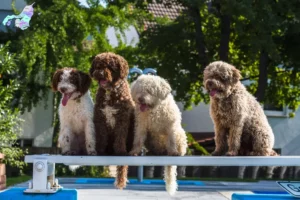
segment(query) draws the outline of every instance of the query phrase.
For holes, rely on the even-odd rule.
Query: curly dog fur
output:
[[[62,150],[62,154],[67,155],[96,155],[95,146],[95,132],[93,120],[93,111],[94,105],[92,99],[88,90],[91,83],[91,79],[89,75],[74,68],[62,68],[64,69],[59,69],[54,73],[52,81],[52,88],[54,92],[59,91],[63,96],[60,103],[59,107],[60,129],[58,142],[60,147]]]
[[[136,119],[135,134],[133,148],[130,152],[131,155],[136,155],[140,153],[144,145],[150,153],[156,155],[183,156],[186,154],[187,142],[186,134],[181,125],[181,113],[173,98],[170,85],[162,78],[158,76],[148,75],[140,75],[137,80],[132,83],[131,87],[131,91],[133,99],[136,104],[135,113]],[[166,166],[165,169],[164,174],[166,185],[166,190],[172,195],[177,191],[176,174],[176,166]]]
[[[273,151],[274,141],[274,135],[261,106],[256,100],[246,89],[239,80],[241,76],[239,71],[233,66],[227,63],[221,61],[217,61],[208,65],[204,71],[204,85],[210,96],[210,114],[214,123],[216,148],[212,155],[218,156],[219,155],[235,156],[239,155],[260,156],[267,156],[278,155]]]
[[[110,52],[98,54],[93,60],[90,70],[90,76],[99,83],[94,110],[94,119],[96,134],[96,150],[99,155],[127,155],[132,146],[133,141],[134,121],[134,103],[131,97],[129,85],[127,81],[127,76],[129,72],[128,62],[122,57],[113,53]],[[128,166],[117,166],[117,175],[115,183],[116,187],[121,189],[126,187],[127,179]]]

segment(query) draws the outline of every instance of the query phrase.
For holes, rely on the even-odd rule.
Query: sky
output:
[[[88,3],[87,5],[86,0],[78,0],[81,4],[82,5],[86,6],[87,7],[88,7]],[[105,2],[104,1],[100,1],[100,4],[104,6],[105,6]]]

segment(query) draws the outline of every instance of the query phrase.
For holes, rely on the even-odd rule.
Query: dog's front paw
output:
[[[88,151],[88,155],[91,156],[96,156],[97,154],[97,152],[95,151]]]
[[[210,154],[213,156],[221,156],[222,154],[223,153],[219,151],[215,151]]]
[[[174,150],[169,152],[168,151],[168,156],[180,156],[179,152]]]
[[[238,153],[234,151],[230,151],[225,154],[227,156],[237,156],[238,154]]]
[[[139,152],[133,150],[129,152],[129,155],[132,156],[138,156]]]

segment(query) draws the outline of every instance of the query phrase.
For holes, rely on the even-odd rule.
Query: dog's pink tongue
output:
[[[141,104],[140,106],[140,110],[143,112],[145,112],[147,109],[147,105],[145,104]]]
[[[101,80],[98,82],[102,85],[106,85],[107,81],[108,80]]]
[[[217,90],[211,90],[210,92],[210,96],[214,97],[217,92]]]
[[[69,99],[71,95],[69,94],[63,94],[62,105],[65,106],[66,106]]]

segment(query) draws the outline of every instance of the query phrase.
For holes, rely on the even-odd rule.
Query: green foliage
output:
[[[187,150],[187,155],[191,155],[191,147],[202,153],[202,155],[210,155],[205,148],[200,145],[199,144],[198,142],[194,140],[193,136],[189,133],[186,133],[187,137],[187,143],[188,143],[190,147]]]
[[[300,2],[296,0],[286,2],[269,0],[265,2],[259,1],[242,1],[232,0],[226,1],[214,0],[209,3],[202,1],[178,0],[166,0],[165,3],[182,5],[186,8],[176,20],[170,20],[166,18],[155,18],[146,8],[151,1],[131,0],[103,1],[108,4],[105,8],[97,1],[88,1],[89,8],[81,7],[77,0],[55,0],[49,1],[35,0],[35,13],[32,19],[30,28],[24,31],[1,33],[1,42],[11,40],[10,51],[18,54],[18,73],[15,77],[20,81],[20,87],[15,93],[16,100],[13,106],[19,106],[21,110],[30,109],[39,101],[46,98],[52,75],[57,68],[68,66],[73,66],[87,72],[90,65],[91,58],[98,53],[106,51],[113,51],[125,57],[131,65],[143,66],[157,68],[159,75],[168,79],[176,93],[176,100],[181,101],[185,104],[185,108],[190,108],[194,105],[203,102],[208,103],[209,99],[203,88],[202,79],[204,61],[199,58],[199,49],[205,48],[204,58],[209,62],[220,59],[220,38],[225,34],[222,30],[222,16],[228,16],[230,20],[230,28],[228,48],[228,61],[240,69],[244,78],[251,81],[248,87],[249,91],[254,94],[261,85],[258,84],[259,66],[259,57],[262,50],[267,52],[269,59],[267,73],[268,82],[262,103],[270,103],[277,106],[288,105],[294,112],[298,107],[300,103],[298,91],[300,83],[299,73],[300,61],[297,51],[300,46],[299,38],[300,32],[299,20],[300,12],[298,8]],[[120,39],[124,37],[124,30],[130,25],[134,25],[140,33],[140,43],[137,48],[128,46]],[[107,28],[111,26],[115,27],[119,44],[116,48],[111,47],[105,35]],[[157,28],[144,30],[144,24],[145,20],[157,23]],[[203,33],[202,44],[197,39],[199,31]],[[94,93],[97,84],[93,83],[92,94]],[[197,19],[201,24],[201,30],[196,25]],[[34,0],[28,0],[27,4],[31,4]],[[55,96],[56,104],[59,98]],[[195,9],[199,13],[194,13]],[[279,68],[283,72],[278,72]]]
[[[228,16],[230,23],[228,47],[228,61],[240,69],[244,79],[249,80],[248,90],[255,95],[258,88],[263,86],[258,84],[259,75],[263,70],[267,69],[265,80],[267,85],[262,103],[269,103],[279,106],[288,105],[294,112],[300,104],[299,94],[300,80],[299,76],[300,66],[300,58],[297,53],[300,46],[299,38],[300,34],[300,10],[298,9],[300,2],[296,0],[287,1],[249,1],[245,0],[241,1],[233,0],[226,1],[214,0],[209,3],[202,1],[178,0],[164,0],[165,4],[171,4],[182,5],[186,8],[177,19],[172,21],[168,20],[153,19],[157,25],[154,29],[150,28],[140,33],[139,59],[136,63],[140,66],[150,66],[156,68],[159,74],[168,79],[176,93],[176,100],[185,102],[185,108],[189,108],[193,105],[202,102],[208,103],[209,99],[204,91],[202,82],[203,62],[198,56],[200,48],[205,48],[205,59],[209,62],[220,60],[221,37],[226,34],[222,29],[222,17]],[[147,13],[147,4],[153,1],[130,0],[135,7]],[[267,64],[259,69],[261,51],[267,52],[268,60]],[[203,46],[199,47],[198,37],[199,31],[203,31]],[[199,20],[201,24],[200,29],[196,26]],[[194,10],[199,10],[198,14],[193,14]]]
[[[9,50],[18,56],[16,73],[9,80],[18,80],[20,86],[14,93],[15,100],[13,106],[20,109],[20,112],[29,111],[43,99],[46,106],[46,104],[53,74],[58,68],[67,67],[75,67],[85,72],[89,71],[91,60],[96,54],[108,51],[117,52],[125,57],[129,55],[132,50],[120,41],[118,48],[113,48],[109,43],[106,32],[109,27],[115,27],[115,30],[122,36],[123,30],[127,28],[134,17],[138,17],[135,11],[131,11],[130,7],[126,4],[117,6],[113,4],[108,4],[105,8],[97,1],[88,1],[89,8],[80,6],[78,0],[53,0],[49,1],[39,0],[27,0],[27,4],[31,4],[35,1],[34,8],[34,14],[30,23],[30,27],[24,31],[17,29],[16,32],[9,30],[5,33],[0,33],[0,43],[5,43],[10,40]],[[60,94],[56,93],[53,100],[54,104],[54,112],[53,123],[55,128],[54,143],[57,141],[58,122],[58,107],[60,98]],[[96,92],[96,83],[93,82],[91,90],[94,96]],[[16,14],[20,12],[15,10]]]
[[[68,166],[61,164],[57,164],[55,168],[56,172],[56,176],[63,177],[103,177],[108,177],[109,175],[108,169],[102,166],[82,166],[76,169],[74,172],[70,170]]]
[[[32,177],[27,175],[21,175],[23,176],[13,177],[7,177],[7,181],[6,185],[7,187],[15,185],[21,183],[23,183],[32,179]]]
[[[23,113],[26,110],[30,111],[40,100],[46,100],[50,87],[52,75],[58,68],[67,67],[74,67],[86,72],[89,70],[92,57],[99,53],[109,51],[114,51],[121,54],[128,55],[127,46],[121,43],[116,50],[110,45],[105,33],[109,27],[115,27],[115,30],[121,35],[126,28],[130,25],[133,18],[137,16],[134,12],[130,12],[130,7],[126,4],[118,6],[111,4],[104,8],[98,1],[88,1],[89,8],[80,6],[78,0],[54,0],[50,1],[36,0],[27,0],[27,4],[31,4],[35,1],[34,8],[34,14],[30,23],[30,27],[24,31],[17,29],[17,32],[9,31],[6,33],[1,33],[1,43],[10,41],[10,52],[18,54],[18,71],[16,77],[20,83],[19,89],[15,93],[16,101],[13,106],[20,108]],[[60,98],[55,95],[55,102]],[[95,90],[94,86],[91,91]]]
[[[14,100],[13,92],[18,89],[19,85],[15,80],[7,80],[7,76],[8,77],[15,73],[16,68],[15,61],[15,56],[9,53],[7,49],[9,49],[7,45],[3,46],[3,44],[0,48],[0,100],[1,98],[0,105],[0,152],[5,154],[4,162],[11,166],[15,166],[21,168],[22,168],[25,163],[19,159],[23,156],[23,152],[20,148],[14,147],[17,139],[17,134],[20,133],[20,128],[19,126],[21,121],[19,118],[19,113],[17,109],[13,109],[11,105]]]

